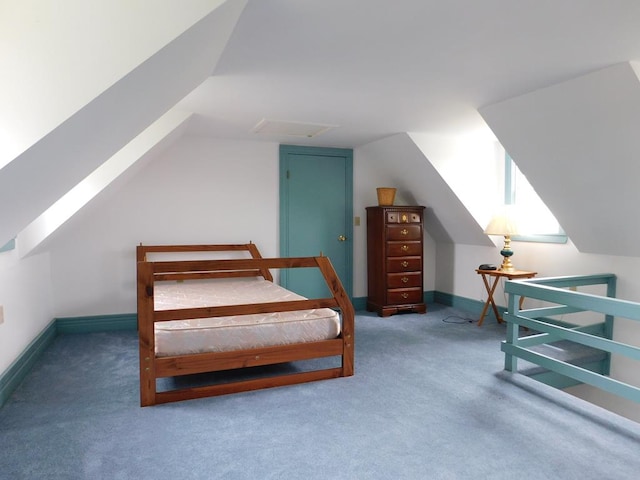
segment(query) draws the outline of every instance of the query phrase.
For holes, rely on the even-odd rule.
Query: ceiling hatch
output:
[[[261,119],[251,131],[255,133],[277,135],[283,135],[312,138],[336,127],[333,125],[313,124],[309,123],[295,122],[281,121],[266,119]]]

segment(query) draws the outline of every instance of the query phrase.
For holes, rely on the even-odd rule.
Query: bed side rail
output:
[[[138,262],[138,271],[139,300],[146,302],[153,297],[154,282],[180,278],[214,278],[234,276],[241,276],[243,272],[253,272],[266,269],[305,268],[319,268],[332,295],[332,298],[299,300],[213,307],[205,307],[186,309],[156,311],[151,322],[245,314],[250,313],[266,313],[280,311],[289,311],[328,307],[340,309],[344,316],[354,318],[354,309],[328,257],[292,257],[290,258],[203,260],[190,261]],[[146,306],[153,311],[153,304]]]
[[[507,336],[501,348],[505,355],[505,369],[514,372],[518,371],[517,358],[522,359],[581,383],[586,383],[627,399],[640,402],[640,387],[609,377],[611,354],[640,361],[640,347],[613,340],[614,318],[623,318],[638,322],[640,329],[640,304],[615,298],[616,290],[616,275],[607,273],[594,275],[555,277],[509,281],[505,282],[505,291],[508,295],[508,310],[504,317],[507,322]],[[604,366],[598,371],[543,354],[533,348],[559,341],[570,342],[595,349],[606,354]],[[599,323],[582,326],[553,318],[559,315],[567,316],[579,312],[594,312],[604,315]],[[588,285],[606,285],[606,296],[579,292],[573,289]],[[522,297],[539,300],[548,306],[540,308],[520,309],[519,304]],[[519,338],[519,325],[539,333]]]

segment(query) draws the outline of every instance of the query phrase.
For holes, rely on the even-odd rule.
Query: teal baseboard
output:
[[[15,389],[23,380],[34,364],[57,334],[72,334],[102,332],[118,330],[137,330],[137,314],[122,314],[76,317],[67,317],[57,318],[48,325],[44,330],[0,377],[0,407]],[[423,296],[426,304],[437,303],[455,307],[479,316],[483,306],[483,302],[436,291],[425,291]],[[353,297],[352,301],[355,311],[366,311],[366,297]],[[494,318],[492,310],[487,316],[485,321]]]
[[[77,317],[65,317],[56,319],[56,332],[60,334],[87,333],[112,331],[117,330],[137,330],[137,315],[133,313],[131,314],[120,314],[93,316]]]
[[[366,310],[366,307],[367,297],[355,297],[353,298],[352,299],[352,304],[356,312],[357,311],[362,311]]]
[[[461,309],[478,318],[484,307],[484,302],[437,291],[425,291],[423,294],[424,302],[428,304],[436,303]],[[353,297],[352,303],[356,311],[362,311],[366,310],[367,297]],[[498,322],[493,311],[490,308],[485,317],[485,322]],[[498,306],[498,310],[502,317],[507,308]]]
[[[53,341],[56,335],[56,330],[55,321],[52,321],[28,346],[24,351],[10,366],[0,377],[0,405],[1,407],[13,392],[24,379],[45,350]]]
[[[58,334],[88,333],[121,330],[137,330],[137,314],[117,314],[98,316],[58,318],[53,320],[31,343],[24,351],[0,377],[0,407],[1,407],[27,375],[35,363]]]
[[[434,303],[437,303],[458,308],[465,311],[478,318],[480,317],[485,304],[484,302],[475,300],[446,293],[435,291]],[[492,321],[497,322],[493,309],[490,308],[485,317],[484,322]],[[498,306],[499,315],[504,315],[506,308],[504,307]]]

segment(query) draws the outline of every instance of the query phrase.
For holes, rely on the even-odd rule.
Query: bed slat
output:
[[[211,307],[188,308],[173,310],[165,310],[155,311],[154,316],[154,322],[187,319],[242,315],[260,313],[258,314],[325,308],[333,308],[338,306],[337,302],[333,299],[329,299],[300,300],[240,305],[231,305]]]
[[[160,357],[156,358],[156,377],[164,377],[227,370],[239,368],[259,366],[324,357],[342,355],[342,338],[332,340],[300,344],[284,345],[226,352],[213,352],[178,356]]]
[[[297,384],[321,380],[338,378],[343,376],[341,368],[335,368],[283,375],[216,385],[210,385],[206,386],[160,392],[156,394],[156,404],[222,395]]]

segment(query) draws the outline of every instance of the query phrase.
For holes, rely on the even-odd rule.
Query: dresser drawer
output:
[[[422,271],[422,257],[410,257],[402,258],[392,257],[386,259],[387,272],[392,273],[399,272]]]
[[[420,241],[414,242],[406,241],[408,242],[387,242],[386,249],[388,257],[389,256],[395,257],[400,256],[417,256],[422,255],[422,244]]]
[[[390,289],[412,287],[421,287],[422,283],[422,275],[420,271],[416,272],[400,273],[391,273],[387,275],[387,287]]]
[[[420,288],[409,288],[405,289],[396,289],[387,291],[387,300],[389,304],[408,304],[419,303],[423,302],[423,293]]]
[[[386,223],[421,223],[421,214],[414,212],[391,211],[386,213]]]
[[[421,225],[387,225],[386,236],[387,240],[421,240]]]

